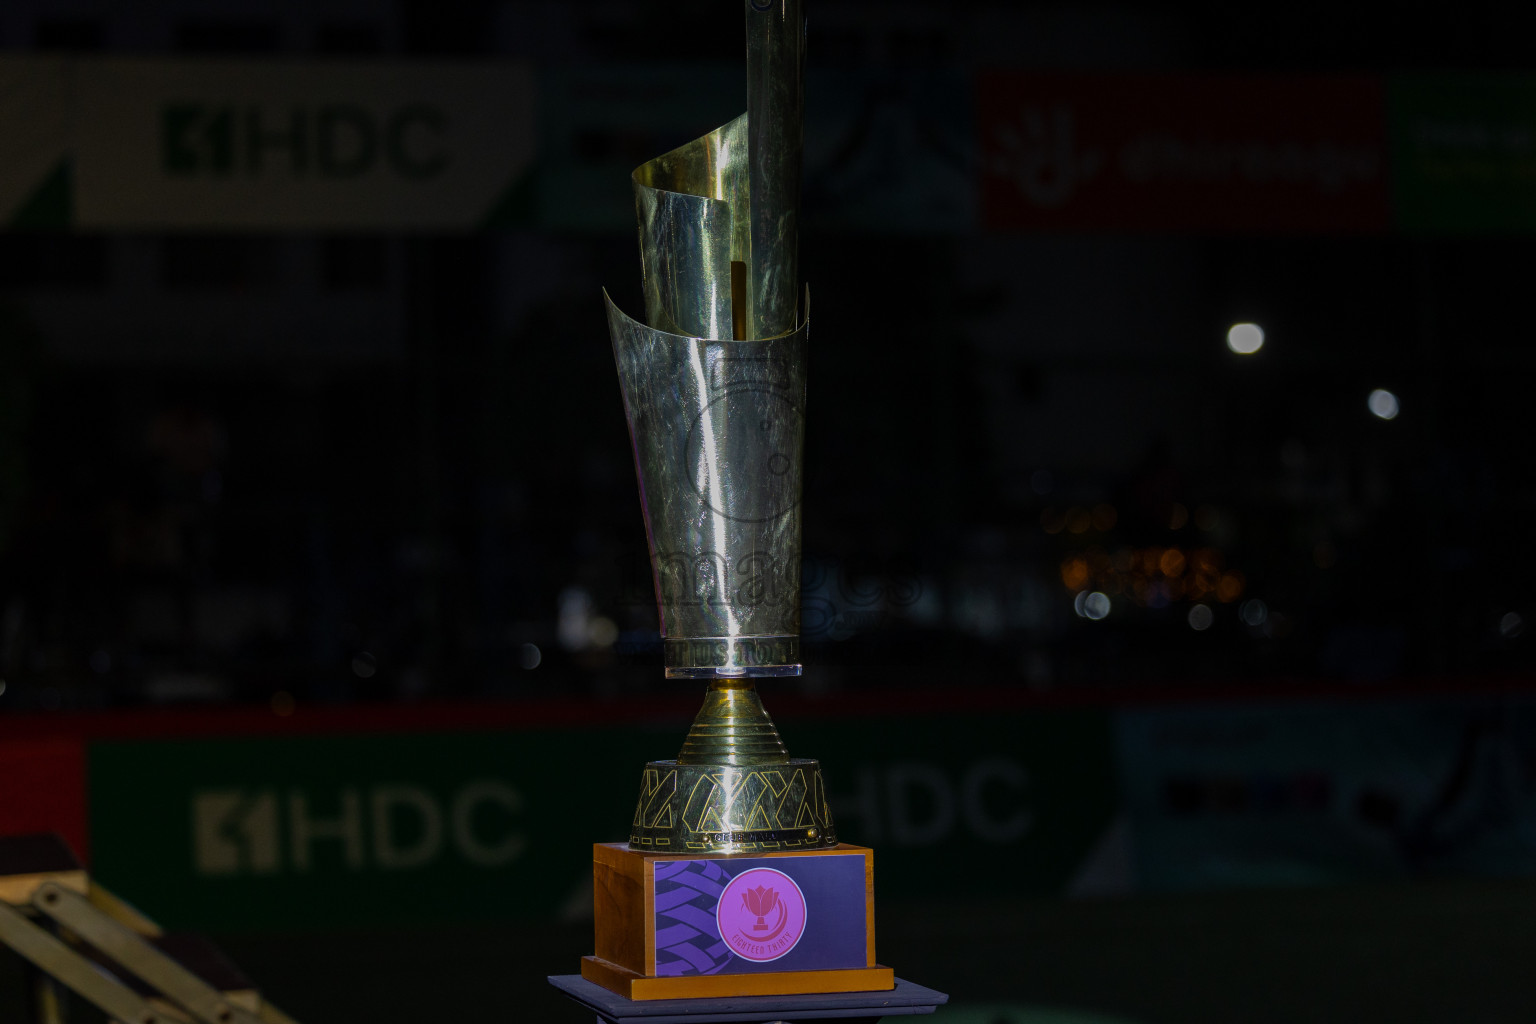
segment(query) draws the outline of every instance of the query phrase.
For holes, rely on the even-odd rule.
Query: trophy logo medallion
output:
[[[716,915],[719,932],[730,949],[738,956],[757,962],[773,962],[791,952],[806,931],[807,908],[805,897],[794,880],[782,872],[771,868],[754,868],[734,877],[721,894]]]

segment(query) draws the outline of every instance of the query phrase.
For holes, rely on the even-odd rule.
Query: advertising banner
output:
[[[102,740],[88,743],[91,870],[167,926],[226,929],[328,926],[591,914],[591,844],[626,836],[644,761],[674,752],[686,728],[541,728],[523,730]],[[1103,711],[1060,711],[1032,714],[893,716],[875,723],[828,720],[780,723],[790,748],[823,760],[840,837],[876,848],[876,882],[881,899],[940,894],[1053,893],[1067,889],[1115,816],[1109,725]],[[975,873],[978,852],[1010,866],[1006,872]]]
[[[745,109],[745,78],[737,64],[588,65],[557,65],[542,70],[539,88],[544,108],[541,161],[538,179],[538,220],[541,225],[558,229],[633,232],[636,225],[635,202],[630,174],[643,162],[682,145],[733,119]]]
[[[365,228],[470,230],[495,222],[517,203],[517,190],[534,157],[536,102],[533,71],[524,64],[406,63],[132,59],[102,59],[75,64],[75,211],[81,229],[223,228],[268,230]]]
[[[876,233],[965,233],[976,225],[975,123],[969,76],[956,69],[871,69],[858,71],[808,71],[804,195],[806,216],[819,224]]]
[[[850,72],[812,69],[807,72],[803,194],[806,216],[823,225],[894,233],[965,232],[975,226],[974,130],[969,76],[959,70]],[[547,69],[539,87],[545,110],[538,207],[539,224],[562,229],[630,232],[635,228],[635,207],[630,175],[638,164],[709,132],[746,110],[745,78],[738,64],[574,66]]]
[[[1196,706],[1123,711],[1119,717],[1121,786],[1132,826],[1139,884],[1151,890],[1306,884],[1426,876],[1512,876],[1536,872],[1536,700],[1441,697],[1365,703],[1333,702]]]
[[[1309,233],[1381,232],[1389,227],[1384,101],[1381,79],[1363,76],[1101,75],[998,72],[981,75],[976,82],[983,225],[1000,229]]]
[[[66,84],[67,66],[65,60],[45,57],[0,56],[0,146],[0,227],[63,227],[68,224],[70,187],[67,159],[69,148],[69,116]]]
[[[877,900],[999,898],[1326,884],[1428,877],[1529,877],[1536,862],[1536,697],[1458,695],[1234,701],[1099,707],[983,706],[968,713],[906,709],[876,717],[785,719],[779,724],[791,751],[821,758],[839,837],[874,849]],[[0,804],[0,834],[60,830],[103,882],[172,927],[290,929],[518,918],[581,919],[591,914],[592,843],[622,841],[630,822],[642,763],[677,749],[682,725],[629,724],[578,727],[570,708],[552,716],[491,705],[437,710],[414,726],[394,712],[362,715],[359,728],[294,718],[295,730],[255,711],[230,718],[236,727],[165,735],[149,716],[113,737],[34,737],[0,730],[0,766],[24,787]],[[977,872],[977,862],[1007,864],[1007,871]]]
[[[1407,232],[1524,232],[1536,227],[1536,77],[1525,75],[1414,75],[1392,78],[1389,87],[1394,197],[1398,228]]]
[[[1299,75],[1105,74],[1004,71],[975,73],[960,68],[808,71],[803,194],[807,216],[825,226],[873,232],[964,234],[975,230],[1280,234],[1529,231],[1536,221],[1536,79],[1528,75]],[[7,156],[0,168],[0,228],[299,230],[471,230],[508,225],[596,231],[632,231],[635,216],[629,174],[640,163],[723,124],[745,108],[745,84],[735,63],[604,66],[442,62],[6,56],[0,59],[0,126]]]

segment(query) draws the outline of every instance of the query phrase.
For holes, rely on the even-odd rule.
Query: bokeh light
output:
[[[1368,407],[1372,414],[1383,420],[1391,420],[1397,417],[1400,410],[1398,398],[1393,392],[1383,389],[1376,389],[1371,392],[1368,398]]]
[[[1086,588],[1089,581],[1089,568],[1086,560],[1079,556],[1071,556],[1063,560],[1061,567],[1061,575],[1064,586],[1069,590],[1078,591]]]
[[[1268,618],[1268,607],[1262,600],[1255,598],[1246,601],[1241,605],[1239,613],[1243,621],[1251,627],[1261,627]]]
[[[591,645],[596,648],[603,649],[612,647],[619,637],[619,629],[612,619],[600,616],[593,619],[589,628],[589,634]]]
[[[1252,355],[1262,348],[1265,338],[1264,331],[1257,324],[1245,322],[1232,325],[1227,332],[1227,345],[1232,352],[1242,355]]]

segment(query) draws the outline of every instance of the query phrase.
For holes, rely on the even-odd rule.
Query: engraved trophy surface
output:
[[[705,701],[676,758],[646,764],[629,841],[631,848],[662,853],[748,853],[826,848],[837,844],[817,761],[790,757],[756,690],[755,679],[799,675],[800,545],[808,300],[801,300],[797,263],[803,103],[804,21],[799,0],[747,0],[747,112],[717,130],[640,166],[633,174],[639,228],[645,323],[637,322],[607,299],[608,320],[633,448],[660,619],[666,675],[709,681]]]

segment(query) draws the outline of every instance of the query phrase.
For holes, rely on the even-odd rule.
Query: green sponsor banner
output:
[[[1536,701],[1468,696],[1369,702],[1218,705],[1127,710],[1117,717],[1124,796],[1134,835],[1139,884],[1153,890],[1318,884],[1425,876],[1530,876],[1536,864]]]
[[[607,730],[579,733],[544,732],[243,738],[94,744],[88,755],[93,869],[104,882],[167,924],[214,927],[282,927],[328,924],[343,925],[555,914],[563,901],[578,899],[592,842],[624,837],[631,802],[628,767],[645,758],[643,735]]]
[[[1536,226],[1536,75],[1409,75],[1389,79],[1388,98],[1396,227],[1406,232],[1525,232]]]
[[[879,890],[884,897],[1030,892],[1055,893],[1071,887],[1084,863],[1109,830],[1117,806],[1108,714],[1101,711],[1006,712],[993,710],[972,714],[786,725],[783,730],[790,751],[820,758],[827,777],[832,810],[841,840],[874,847]]]
[[[89,750],[92,869],[101,880],[168,926],[222,929],[318,927],[522,917],[573,918],[590,915],[591,843],[625,839],[644,761],[674,751],[683,727],[224,738],[95,743]],[[885,900],[932,893],[1063,890],[1109,826],[1114,802],[1108,725],[1102,712],[1045,713],[784,723],[791,750],[822,759],[842,839],[875,847],[880,894]]]

